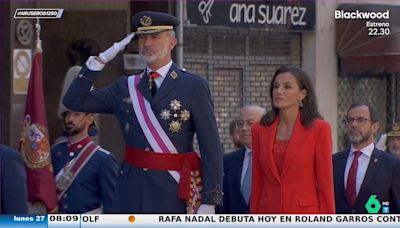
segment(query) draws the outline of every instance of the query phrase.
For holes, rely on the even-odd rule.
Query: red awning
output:
[[[400,7],[398,6],[363,4],[341,4],[337,9],[343,12],[374,12],[384,12],[389,11],[389,19],[336,19],[336,49],[339,59],[339,70],[341,75],[351,74],[372,73],[400,73]],[[388,23],[389,27],[382,26],[376,27],[367,27],[367,21],[371,23],[378,22]],[[390,35],[383,35],[387,33]]]

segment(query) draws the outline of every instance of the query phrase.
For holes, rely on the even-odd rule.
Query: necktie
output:
[[[356,180],[358,165],[358,160],[359,156],[363,153],[360,151],[355,151],[354,154],[354,158],[349,171],[347,181],[346,188],[346,192],[350,207],[353,208],[354,208],[356,197]]]
[[[155,78],[156,79],[160,77],[160,74],[154,71],[149,73],[149,88],[151,91],[152,96],[154,97],[154,96],[157,91],[157,87],[155,82]]]
[[[252,164],[252,156],[251,152],[247,154],[249,161],[245,174],[243,178],[242,189],[242,193],[245,200],[248,205],[249,202],[250,195],[251,189],[251,180],[252,172],[251,174]]]

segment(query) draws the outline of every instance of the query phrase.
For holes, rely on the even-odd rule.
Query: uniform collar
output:
[[[89,136],[85,136],[85,137],[75,142],[72,142],[71,138],[68,138],[68,143],[69,151],[71,152],[75,152],[82,149],[85,145],[91,141],[90,137]]]
[[[147,74],[151,72],[155,72],[154,71],[160,74],[160,76],[164,79],[169,71],[172,65],[172,59],[169,63],[160,68],[156,70],[152,70],[152,69],[148,67],[146,68]]]

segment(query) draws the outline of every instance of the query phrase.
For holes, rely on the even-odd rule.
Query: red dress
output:
[[[273,150],[275,164],[278,171],[281,176],[283,165],[283,164],[285,157],[285,153],[287,149],[289,142],[289,140],[275,140]]]

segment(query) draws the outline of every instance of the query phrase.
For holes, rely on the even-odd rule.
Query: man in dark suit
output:
[[[251,147],[252,149],[251,127],[254,122],[258,122],[265,113],[265,109],[254,105],[248,105],[242,109],[239,122],[240,136],[241,141],[245,144],[244,148],[239,149],[231,153],[224,156],[224,167],[223,190],[224,194],[223,199],[223,205],[219,212],[224,213],[241,213],[239,214],[249,213],[249,201],[251,189]]]
[[[215,206],[222,202],[222,151],[211,96],[207,82],[201,77],[179,68],[171,59],[171,52],[177,42],[173,28],[179,24],[179,19],[167,14],[147,11],[134,14],[133,24],[137,29],[135,35],[138,39],[139,51],[147,65],[142,74],[122,77],[110,87],[89,91],[104,65],[129,43],[134,35],[130,35],[122,41],[115,44],[97,57],[90,57],[78,76],[71,85],[64,98],[64,104],[71,109],[79,112],[114,113],[118,120],[122,129],[126,144],[125,156],[120,171],[115,192],[113,212],[118,213],[215,213]],[[193,141],[196,133],[199,144],[201,159],[194,150]]]
[[[334,178],[335,190],[335,201],[337,213],[369,213],[366,205],[371,196],[375,195],[380,204],[383,202],[389,202],[389,209],[391,213],[400,213],[400,160],[387,153],[379,150],[374,147],[374,136],[379,128],[378,116],[370,105],[357,103],[351,106],[344,121],[347,127],[347,135],[351,145],[349,149],[333,155]]]
[[[12,148],[7,147],[3,145],[0,145],[0,210],[0,214],[28,214],[27,188],[26,181],[26,174],[23,161],[20,153]]]
[[[230,122],[229,127],[229,133],[233,143],[236,149],[239,149],[243,147],[244,145],[241,141],[240,136],[239,119],[234,119],[234,120]]]

